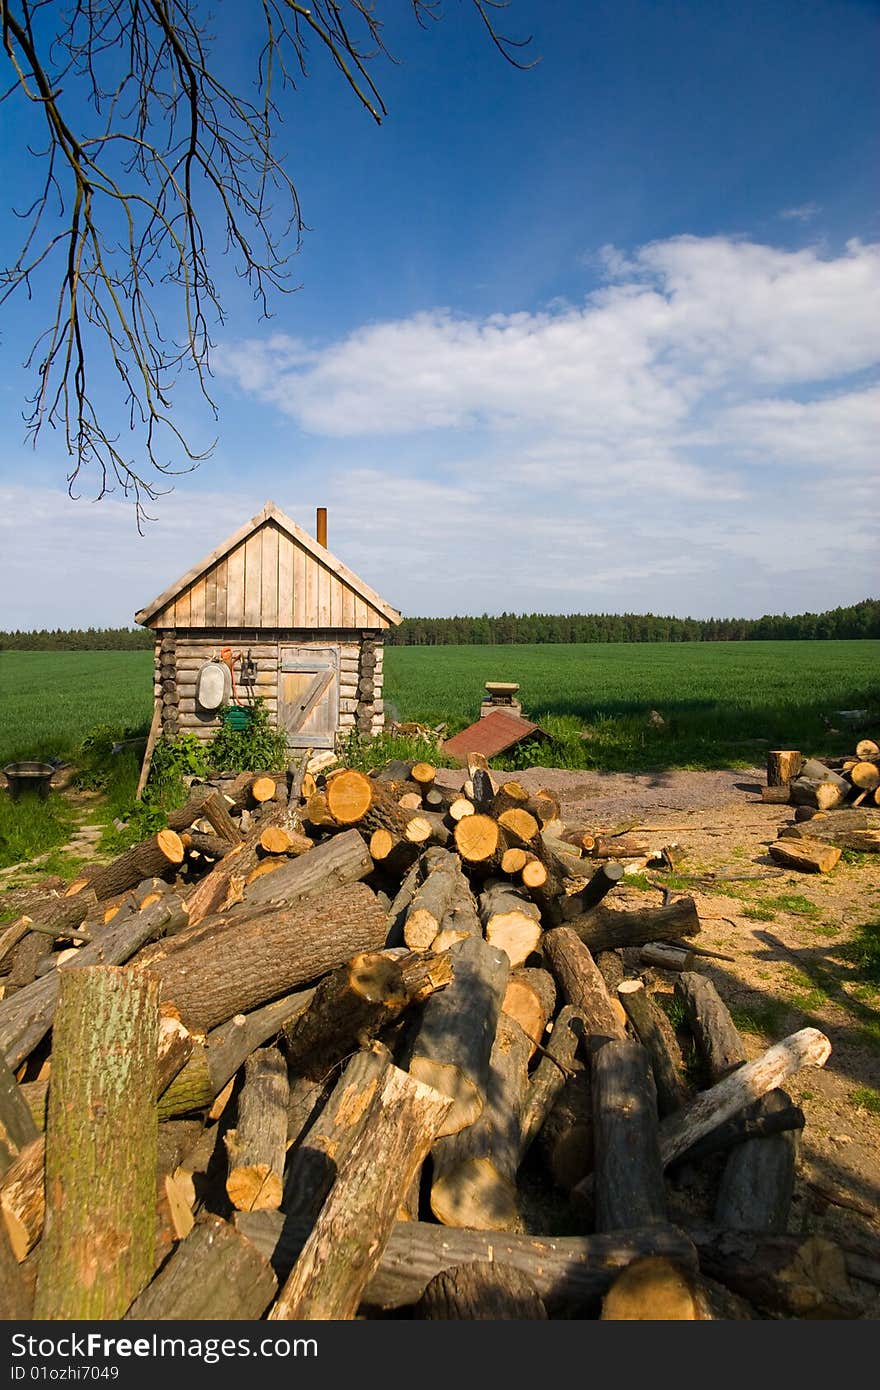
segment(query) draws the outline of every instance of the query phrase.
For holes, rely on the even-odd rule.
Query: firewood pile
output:
[[[782,866],[806,872],[827,872],[835,867],[845,849],[872,853],[880,850],[880,746],[870,738],[858,741],[852,754],[846,757],[805,759],[798,750],[774,750],[767,754],[767,785],[762,791],[762,801],[795,806],[794,821],[781,830],[778,841],[770,847],[771,857]]]
[[[711,1319],[861,1315],[866,1288],[880,1266],[870,1255],[788,1230],[801,1112],[782,1088],[793,1072],[826,1063],[831,1045],[817,1029],[802,1029],[750,1062],[728,1011],[699,965],[699,918],[692,898],[636,912],[612,905],[631,841],[612,859],[602,836],[565,824],[549,791],[532,796],[475,764],[462,795],[437,787],[430,763],[392,764],[371,776],[318,758],[310,771],[243,775],[198,786],[164,829],[0,931],[0,1045],[0,1293],[5,1318],[181,1320],[409,1318]],[[684,1067],[677,1038],[651,987],[673,982],[702,1070],[699,1090]],[[683,1172],[706,1180],[702,1209],[684,1201]]]

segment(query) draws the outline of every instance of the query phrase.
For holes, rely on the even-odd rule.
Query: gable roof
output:
[[[398,625],[403,615],[384,600],[330,551],[320,544],[272,502],[268,501],[263,509],[143,608],[135,614],[135,622],[147,626],[186,593],[219,566],[262,528],[269,527],[284,535],[314,563],[330,574],[363,605],[388,623]],[[358,622],[310,623],[306,626],[372,626],[371,621]],[[230,622],[228,626],[255,626],[253,622]],[[272,626],[284,627],[298,624],[275,622]]]

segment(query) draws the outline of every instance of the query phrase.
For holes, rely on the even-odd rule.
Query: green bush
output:
[[[274,770],[286,767],[289,758],[286,732],[272,726],[263,699],[258,697],[250,708],[251,717],[249,727],[240,731],[230,728],[224,723],[207,747],[206,756],[211,768],[224,771],[249,771]],[[219,712],[225,716],[225,707]]]

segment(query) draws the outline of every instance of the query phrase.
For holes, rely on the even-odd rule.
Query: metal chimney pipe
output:
[[[327,508],[318,506],[316,516],[316,537],[318,544],[325,548],[327,547]]]

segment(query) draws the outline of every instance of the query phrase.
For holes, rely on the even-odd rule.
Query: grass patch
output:
[[[765,902],[758,902],[743,909],[742,916],[750,920],[769,921],[774,921],[776,916],[775,911]]]
[[[880,1092],[867,1086],[854,1089],[850,1094],[850,1100],[857,1107],[875,1115],[880,1115]]]
[[[855,966],[863,982],[880,985],[880,920],[857,925],[852,930],[852,939],[839,949],[839,953],[841,957]]]
[[[738,1031],[776,1038],[782,1037],[785,1032],[787,1016],[789,1011],[786,1005],[776,1000],[763,1001],[747,1006],[730,1008],[730,1014]]]
[[[800,894],[783,894],[762,899],[769,907],[795,915],[810,917],[817,917],[821,915],[821,909],[809,899]]]
[[[24,793],[15,802],[9,795],[0,795],[0,868],[33,860],[65,842],[70,838],[76,818],[73,810],[59,792],[51,792],[45,801],[31,793]],[[44,872],[50,872],[40,865]]]

